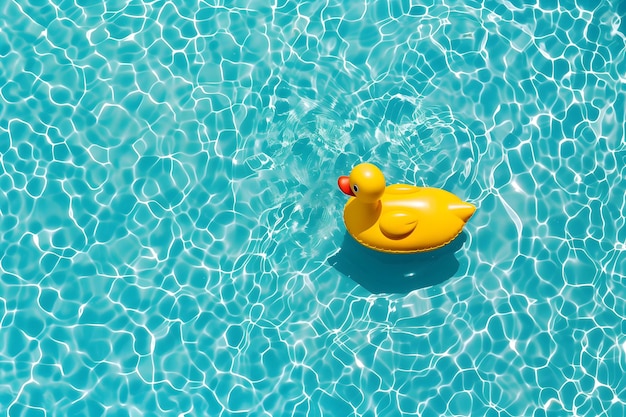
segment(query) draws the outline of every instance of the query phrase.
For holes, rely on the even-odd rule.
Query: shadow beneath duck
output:
[[[375,251],[363,246],[346,233],[340,250],[333,256],[329,260],[330,265],[372,293],[392,293],[405,294],[417,289],[428,287],[442,283],[454,275],[459,267],[459,263],[455,256],[455,252],[459,250],[468,238],[464,231],[449,244],[439,249],[433,251],[413,254],[392,254]]]

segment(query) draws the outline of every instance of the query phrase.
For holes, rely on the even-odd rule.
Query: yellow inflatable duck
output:
[[[441,189],[400,184],[386,186],[384,175],[374,164],[363,163],[354,167],[349,176],[341,176],[338,180],[339,188],[346,194],[351,196],[344,209],[344,222],[349,233],[359,242],[365,246],[381,252],[404,253],[422,252],[436,249],[446,245],[459,235],[463,227],[476,210],[475,206],[463,201],[453,194]]]

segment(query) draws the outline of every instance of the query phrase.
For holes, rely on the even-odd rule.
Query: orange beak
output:
[[[355,196],[355,195],[350,186],[350,180],[348,176],[340,176],[338,180],[338,185],[342,192],[350,196]]]

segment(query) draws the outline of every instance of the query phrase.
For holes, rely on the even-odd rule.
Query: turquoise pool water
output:
[[[618,0],[400,1],[105,1],[18,0],[0,2],[0,415],[16,416],[600,416],[614,417],[626,414],[626,184],[626,3]],[[389,181],[446,188],[479,207],[462,236],[443,250],[411,256],[382,255],[363,249],[346,236],[340,213],[346,201],[335,180],[363,160],[380,165]]]

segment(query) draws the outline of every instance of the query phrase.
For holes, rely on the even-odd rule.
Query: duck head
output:
[[[339,177],[338,182],[339,187],[345,194],[356,197],[360,201],[367,203],[375,203],[381,198],[384,193],[386,185],[383,173],[375,165],[368,163],[362,163],[353,168],[349,176],[343,176]]]

